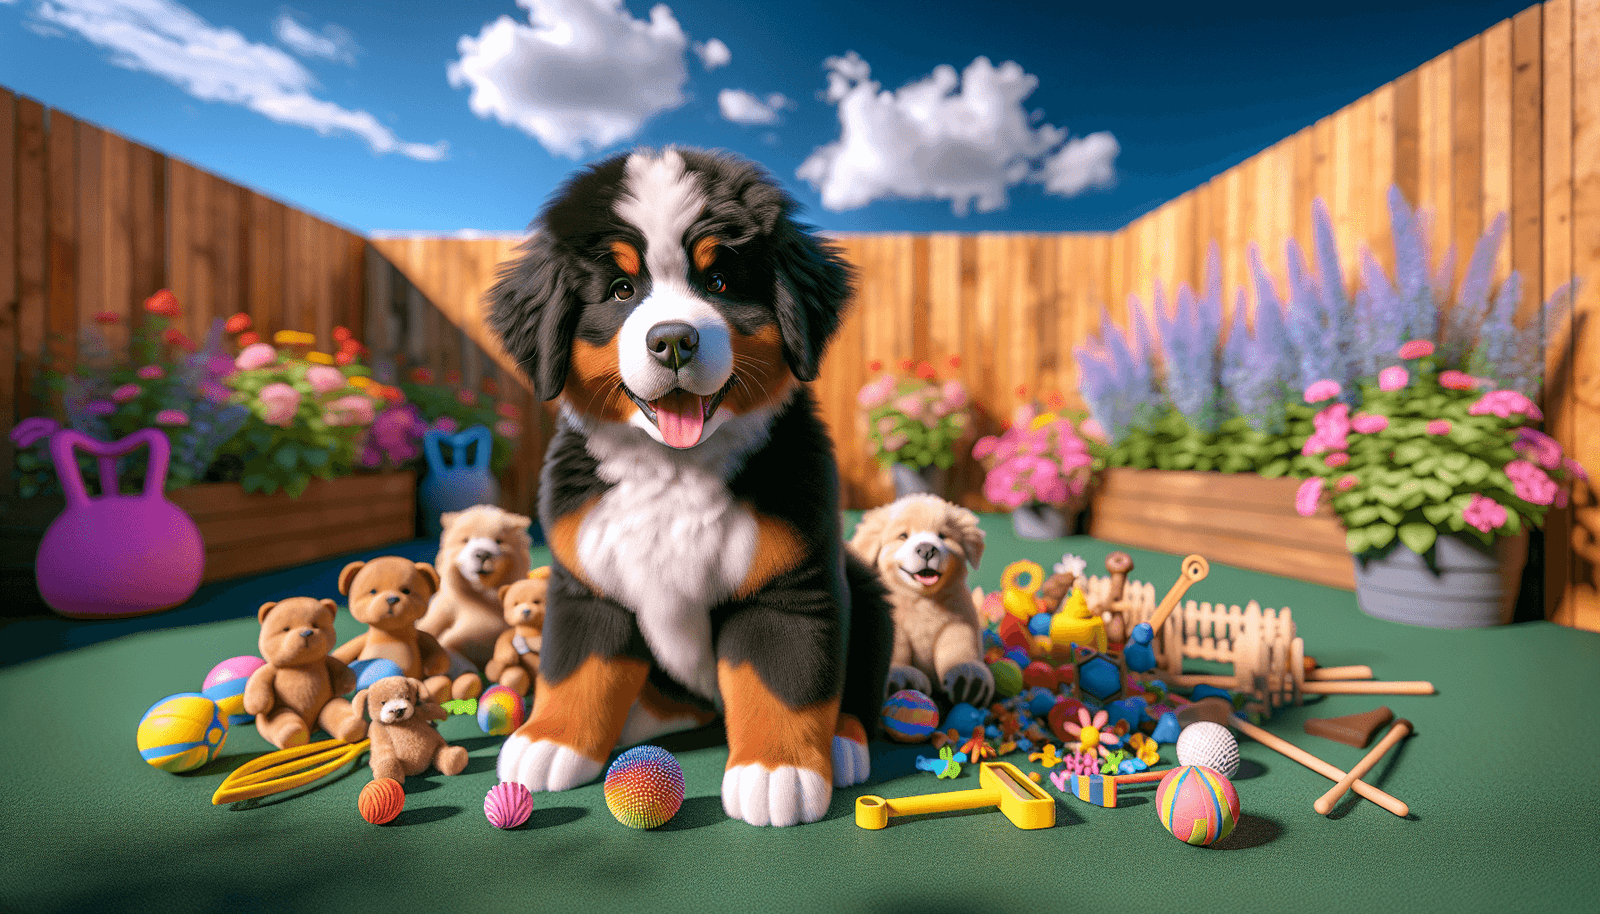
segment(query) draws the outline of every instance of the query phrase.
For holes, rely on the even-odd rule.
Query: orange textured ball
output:
[[[405,793],[400,783],[392,778],[379,778],[370,782],[362,788],[358,800],[358,809],[363,819],[369,823],[381,825],[390,822],[400,814],[405,804]]]

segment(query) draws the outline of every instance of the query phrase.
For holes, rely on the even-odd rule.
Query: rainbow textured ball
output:
[[[379,778],[370,782],[363,787],[358,797],[358,810],[362,818],[369,823],[379,825],[388,823],[400,815],[405,805],[405,795],[402,785],[392,778]]]
[[[939,722],[937,706],[931,698],[920,691],[906,689],[891,694],[883,706],[880,718],[885,735],[892,740],[904,743],[918,743],[926,741],[931,735]]]
[[[1237,824],[1240,813],[1239,797],[1231,781],[1213,769],[1202,766],[1190,765],[1173,769],[1165,775],[1158,786],[1155,805],[1157,814],[1163,826],[1178,839],[1195,846],[1209,845],[1227,836]]]
[[[993,678],[997,695],[1002,698],[1014,697],[1021,692],[1024,683],[1022,668],[1013,659],[1006,657],[989,664],[989,669]]]
[[[262,658],[252,655],[244,655],[227,659],[214,666],[202,683],[201,694],[217,703],[225,715],[230,725],[253,723],[254,717],[243,710],[243,693],[249,677],[266,662]]]
[[[501,782],[490,788],[484,802],[484,813],[489,823],[498,829],[509,829],[518,827],[530,818],[533,807],[531,792],[522,784],[515,782]]]
[[[501,685],[495,685],[486,690],[478,699],[477,718],[480,727],[485,734],[500,736],[509,735],[523,724],[526,718],[526,707],[523,697],[511,688]]]
[[[226,716],[216,702],[198,693],[181,693],[157,701],[142,717],[136,730],[136,742],[142,758],[152,766],[175,773],[193,770],[211,761],[217,756],[226,740],[228,728]]]
[[[654,828],[668,821],[677,813],[684,799],[685,787],[681,766],[673,755],[659,747],[646,745],[633,748],[620,755],[608,769],[604,784],[604,793],[608,807],[618,821],[629,827],[643,829]]]

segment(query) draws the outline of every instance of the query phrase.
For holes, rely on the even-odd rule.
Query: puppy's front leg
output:
[[[788,825],[819,820],[827,811],[833,785],[832,743],[840,720],[838,695],[796,708],[775,694],[752,663],[721,661],[718,668],[718,686],[724,701],[729,757],[721,792],[726,813],[755,825]]]

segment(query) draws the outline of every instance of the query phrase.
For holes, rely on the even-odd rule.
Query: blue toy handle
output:
[[[73,456],[73,448],[78,446],[97,457],[100,472],[101,486],[105,497],[119,497],[120,486],[116,471],[115,458],[128,454],[142,444],[148,445],[149,450],[143,496],[147,498],[159,496],[164,490],[170,457],[170,443],[165,434],[155,429],[145,428],[110,443],[101,441],[71,429],[58,430],[51,438],[50,447],[53,461],[67,501],[74,506],[87,505],[90,500],[76,461]]]
[[[431,474],[440,475],[449,470],[462,468],[461,455],[467,446],[476,443],[478,448],[470,469],[487,472],[489,467],[493,442],[490,430],[484,425],[476,425],[452,435],[433,429],[428,430],[424,437],[424,450]],[[452,466],[445,465],[440,445],[441,440],[452,447]]]

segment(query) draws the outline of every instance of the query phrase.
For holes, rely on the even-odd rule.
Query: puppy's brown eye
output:
[[[898,535],[897,539],[902,540],[908,540],[908,533],[903,532]]]
[[[713,273],[707,278],[705,286],[708,291],[714,294],[720,294],[726,291],[727,286],[723,275],[719,273]]]
[[[411,589],[408,587],[402,587],[401,592],[408,595],[411,593]]]
[[[376,588],[372,588],[369,593],[374,596],[378,592]]]
[[[628,279],[622,278],[618,278],[611,284],[609,293],[615,300],[622,301],[630,300],[634,296],[635,290],[633,284]]]

